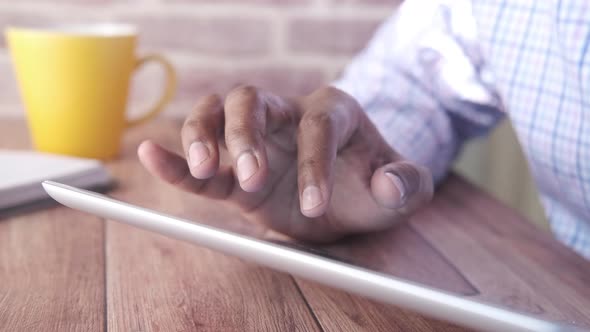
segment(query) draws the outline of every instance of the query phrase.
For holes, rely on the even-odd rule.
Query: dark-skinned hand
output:
[[[262,223],[275,230],[298,239],[317,242],[331,241],[350,234],[377,231],[387,228],[401,221],[431,199],[433,191],[432,176],[427,169],[407,161],[389,146],[355,100],[344,92],[332,87],[321,88],[307,96],[291,99],[283,98],[253,87],[246,86],[235,89],[224,99],[214,95],[202,98],[184,123],[181,134],[185,157],[179,156],[150,141],[143,142],[138,149],[140,160],[151,174],[187,192],[220,200],[239,207],[244,217],[253,222]],[[221,162],[220,151],[226,148],[230,161],[226,164]]]

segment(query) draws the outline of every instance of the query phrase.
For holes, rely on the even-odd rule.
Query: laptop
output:
[[[482,331],[526,331],[530,332],[589,331],[582,328],[560,324],[508,309],[468,299],[446,292],[367,269],[299,248],[245,236],[171,216],[116,200],[104,195],[51,181],[45,181],[42,186],[51,197],[63,205],[111,220],[117,221],[183,241],[208,248],[299,277],[317,282],[377,301],[395,305],[424,315]]]

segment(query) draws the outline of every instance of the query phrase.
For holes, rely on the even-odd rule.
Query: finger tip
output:
[[[157,151],[160,147],[158,144],[149,139],[145,140],[140,143],[137,149],[137,152],[138,156],[147,156]]]
[[[137,151],[140,162],[152,175],[161,176],[167,167],[173,164],[179,162],[174,159],[174,155],[169,152],[156,143],[150,140],[146,140],[141,143],[138,147]]]
[[[311,218],[315,218],[323,215],[326,211],[328,207],[327,203],[330,199],[330,193],[326,189],[319,185],[311,184],[307,184],[304,188],[300,195],[300,209],[302,214],[307,217]]]
[[[137,149],[137,152],[138,156],[145,154],[146,149],[149,149],[149,147],[152,143],[153,144],[150,140],[143,140],[139,145]]]
[[[322,203],[322,205],[315,207],[311,209],[305,209],[301,207],[300,210],[302,214],[306,217],[311,218],[317,218],[322,216],[323,215],[324,215],[326,209],[325,208]]]
[[[141,142],[137,149],[137,154],[140,161],[145,164],[145,163],[149,158],[149,156],[154,152],[152,152],[154,148],[154,143],[150,140],[146,140],[142,142]]]
[[[264,177],[258,176],[257,177],[258,173],[256,175],[249,179],[245,181],[240,181],[240,186],[244,191],[254,193],[252,192],[257,192],[263,189],[264,185]]]
[[[190,167],[190,171],[192,176],[197,179],[201,179],[203,180],[211,178],[214,176],[217,170],[217,166],[202,165],[200,165],[196,167]]]
[[[261,165],[260,165],[253,175],[248,178],[244,180],[238,179],[240,186],[244,191],[249,192],[257,192],[263,189],[267,179],[268,175],[268,169],[265,162]]]
[[[396,175],[387,174],[383,169],[376,171],[371,180],[371,189],[375,200],[382,206],[388,208],[400,208],[403,204],[403,196],[401,192],[395,184],[395,179],[391,177]]]

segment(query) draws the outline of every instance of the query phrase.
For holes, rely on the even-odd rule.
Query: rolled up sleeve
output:
[[[495,87],[493,75],[489,69],[477,41],[476,26],[469,1],[455,0],[443,1],[407,0],[394,15],[382,24],[366,48],[354,59],[341,76],[333,85],[351,95],[358,101],[389,144],[405,157],[430,169],[436,183],[446,175],[451,164],[465,141],[473,137],[484,135],[505,115],[500,95]]]

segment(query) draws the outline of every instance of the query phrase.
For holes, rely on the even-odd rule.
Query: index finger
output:
[[[150,141],[144,141],[138,148],[138,156],[141,162],[148,171],[156,177],[161,179],[170,184],[186,191],[215,199],[226,199],[231,195],[234,183],[232,174],[229,170],[220,172],[213,178],[203,180],[194,178],[191,174],[185,160],[180,156],[163,148],[157,144]]]
[[[193,110],[184,123],[181,132],[181,139],[190,172],[195,178],[202,179],[206,179],[212,177],[219,167],[219,159],[218,136],[223,127],[223,106],[221,98],[216,95],[210,95],[202,98],[198,101]]]

